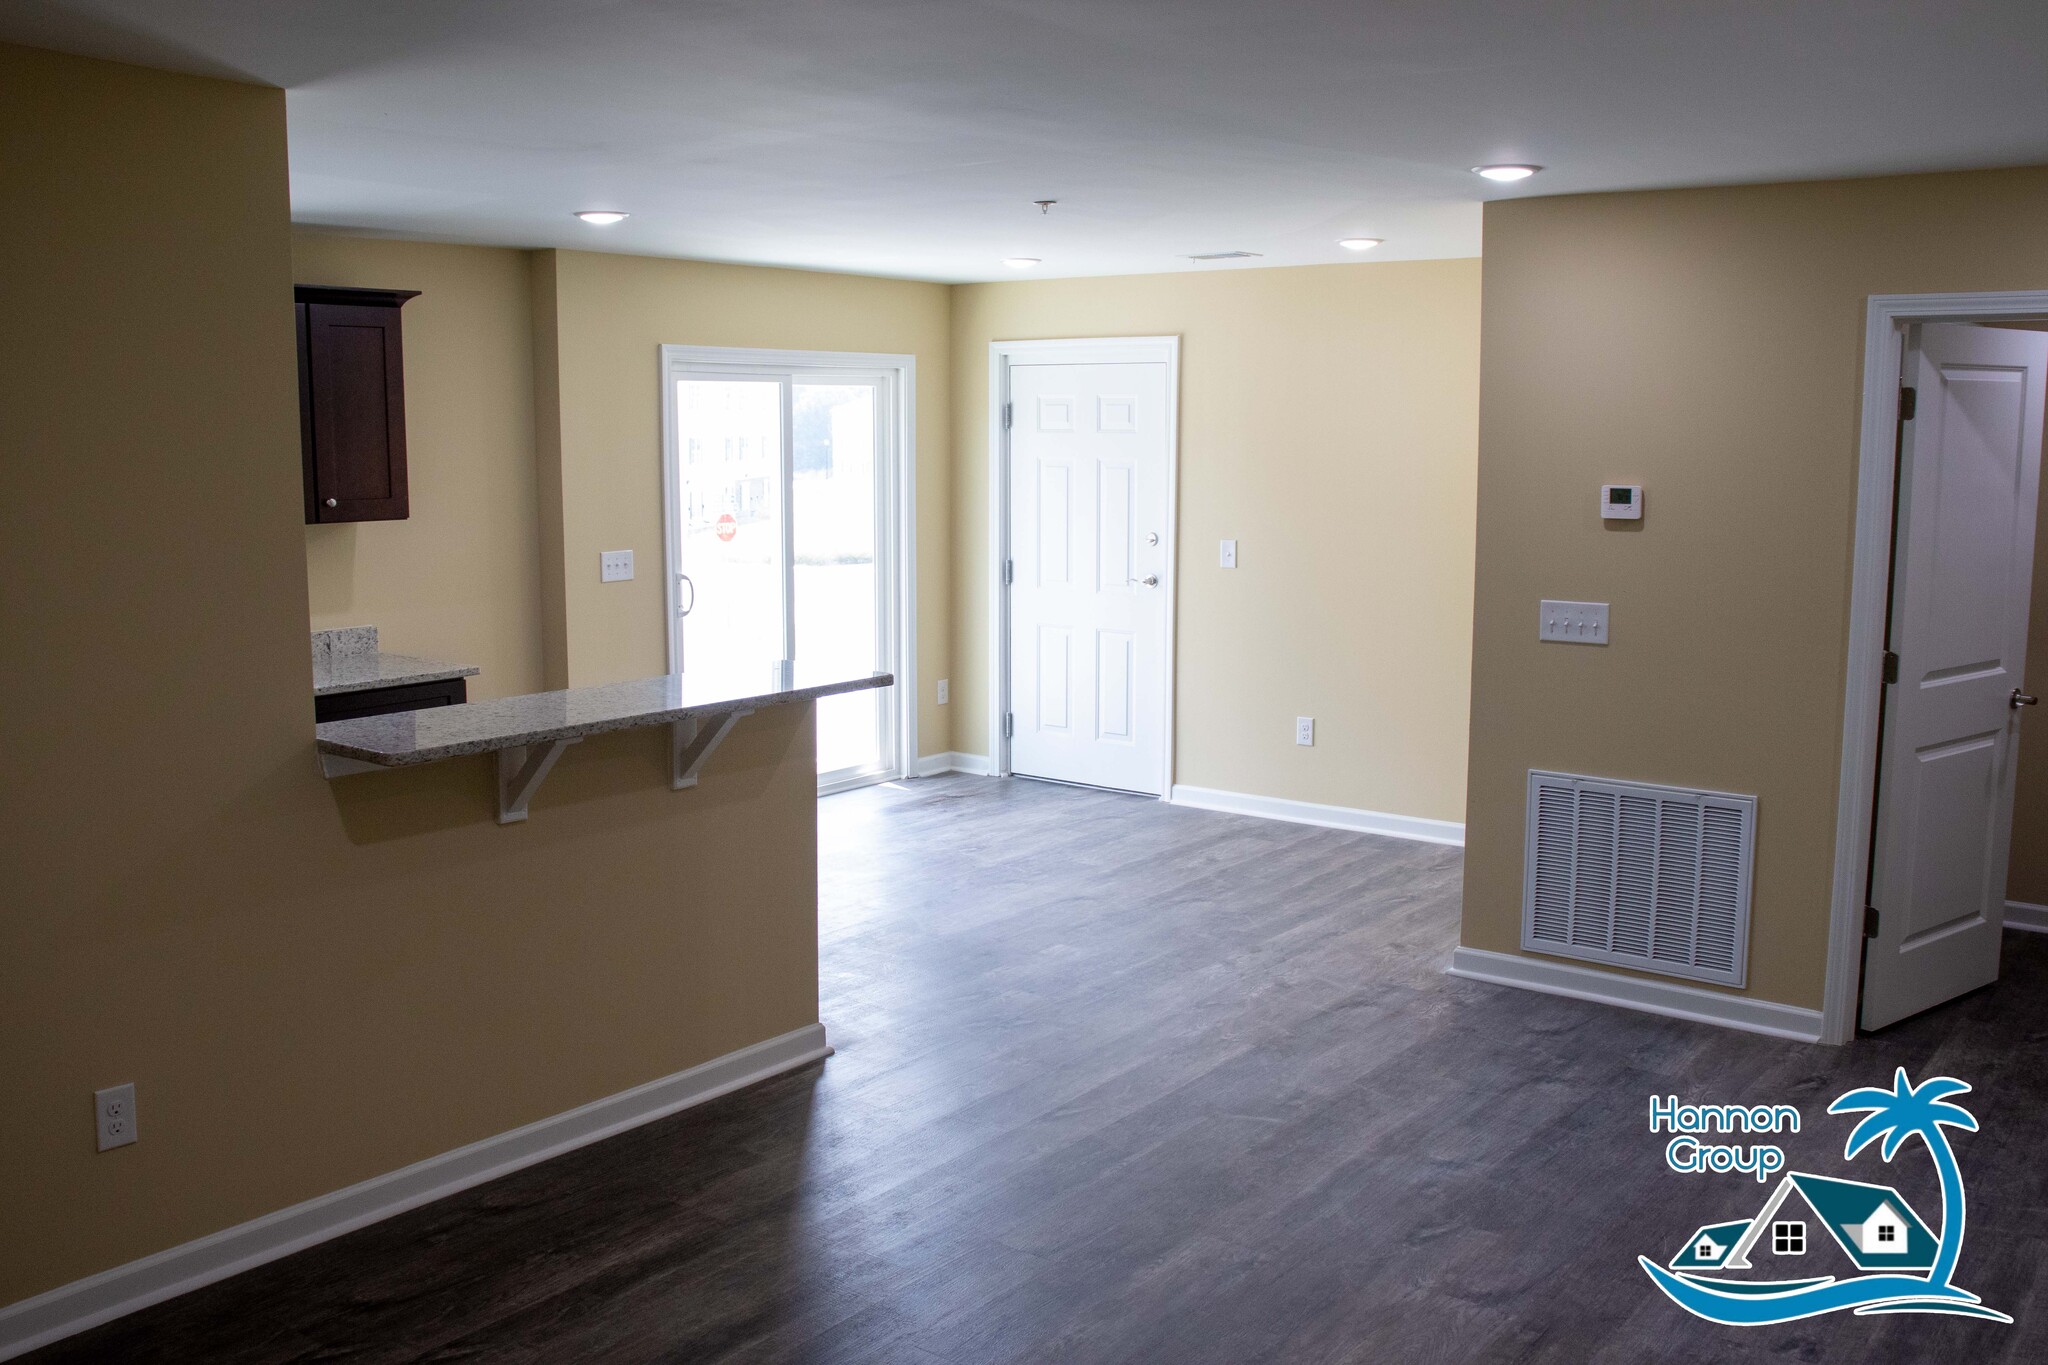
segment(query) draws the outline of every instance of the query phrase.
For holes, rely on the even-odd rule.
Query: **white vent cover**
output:
[[[1522,940],[1524,949],[1735,986],[1746,985],[1756,798],[1531,770],[1529,775]]]

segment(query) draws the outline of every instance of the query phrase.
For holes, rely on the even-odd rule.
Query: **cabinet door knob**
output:
[[[325,505],[330,508],[334,508],[338,506],[338,501],[335,497],[330,497],[325,500]]]

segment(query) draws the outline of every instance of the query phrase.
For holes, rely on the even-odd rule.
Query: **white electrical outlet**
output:
[[[94,1092],[98,1151],[102,1151],[133,1143],[137,1140],[135,1088],[133,1082]]]
[[[631,581],[634,577],[634,552],[630,550],[601,551],[601,582]]]
[[[1295,721],[1295,743],[1299,746],[1314,746],[1314,720],[1310,717],[1297,717]]]
[[[1543,600],[1540,604],[1539,640],[1603,646],[1608,643],[1609,603]]]
[[[1237,568],[1237,541],[1233,539],[1224,539],[1219,542],[1219,567],[1229,569]]]
[[[936,685],[936,700],[938,705],[945,705],[949,703],[950,686],[948,679],[939,679]]]

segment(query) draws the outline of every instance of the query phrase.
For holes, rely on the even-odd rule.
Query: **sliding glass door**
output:
[[[784,387],[779,379],[683,378],[675,382],[676,421],[684,452],[679,508],[682,530],[680,563],[682,620],[675,634],[674,670],[755,667],[766,677],[768,665],[790,657],[783,437]]]
[[[665,347],[673,623],[671,666],[684,673],[763,674],[789,668],[804,676],[854,676],[878,670],[902,672],[900,624],[905,614],[902,484],[902,373],[859,363],[834,364],[832,355],[806,355],[803,363],[761,364],[761,354]],[[830,697],[818,703],[817,757],[821,791],[903,775],[902,708],[895,688]]]

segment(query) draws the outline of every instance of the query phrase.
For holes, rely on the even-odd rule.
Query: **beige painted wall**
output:
[[[496,826],[487,759],[328,783],[316,774],[308,681],[306,549],[298,456],[283,93],[0,45],[0,259],[33,266],[0,272],[8,496],[0,506],[0,744],[9,768],[0,789],[0,887],[0,1222],[0,1305],[700,1062],[816,1020],[815,839],[811,730],[804,707],[767,712],[744,722],[691,793],[667,789],[665,733],[593,738],[563,759],[524,825]],[[95,1153],[90,1092],[128,1080],[138,1084],[139,1144]]]
[[[534,441],[533,352],[527,253],[508,249],[372,239],[298,230],[292,238],[293,278],[300,283],[421,290],[403,309],[410,515],[406,520],[305,527],[312,627],[376,624],[385,649],[477,665],[483,672],[468,683],[476,700],[544,690]]]
[[[958,286],[954,306],[956,562],[954,696],[956,750],[988,750],[988,350],[995,339],[1179,334],[1182,338],[1175,782],[1455,822],[1463,817],[1476,442],[1480,269],[1476,260],[1368,264]],[[1216,542],[1239,539],[1239,569],[1216,568]],[[1317,718],[1315,747],[1293,744],[1295,716]]]
[[[542,447],[542,477],[558,479],[541,499],[560,498],[561,543],[544,551],[544,572],[559,580],[563,614],[547,627],[562,636],[566,685],[584,686],[666,671],[658,346],[672,344],[913,354],[916,358],[919,731],[921,753],[942,753],[952,747],[947,708],[935,706],[933,683],[948,674],[951,589],[948,290],[944,285],[598,253],[535,252],[536,319],[555,318],[554,374],[542,380]],[[631,583],[599,583],[599,552],[631,548],[643,569]]]
[[[1863,321],[1867,294],[2048,288],[2048,169],[1493,202],[1487,207],[1478,531],[1464,943],[1518,952],[1524,789],[1530,767],[1755,793],[1759,816],[1749,994],[1799,1007],[1820,1006],[1828,924],[1844,678]],[[1611,601],[1613,645],[1599,650],[1538,644],[1533,619],[1541,596]],[[1646,518],[1632,530],[1597,519],[1597,485],[1624,481],[1646,484]]]

